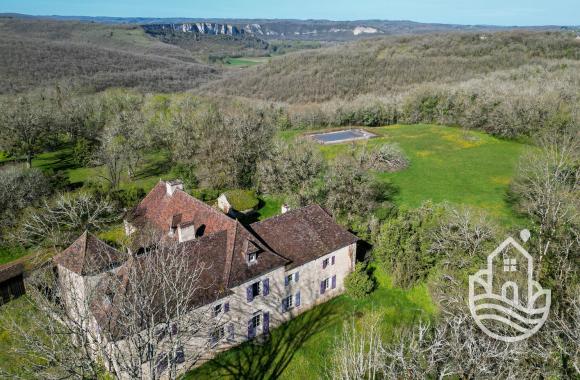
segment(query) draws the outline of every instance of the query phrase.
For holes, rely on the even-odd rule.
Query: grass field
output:
[[[398,190],[395,200],[399,206],[416,207],[426,200],[437,202],[447,201],[459,205],[467,205],[481,208],[506,225],[522,222],[515,214],[506,200],[506,194],[521,154],[528,145],[511,141],[501,140],[479,132],[465,132],[461,129],[434,125],[395,125],[386,127],[368,129],[379,136],[366,142],[357,142],[355,146],[361,146],[366,143],[372,146],[388,143],[398,143],[410,159],[410,167],[397,173],[377,173],[380,178],[395,185]],[[351,149],[352,143],[332,145],[321,145],[321,150],[328,160]],[[295,130],[281,135],[287,140],[299,135]]]
[[[235,349],[226,352],[185,376],[184,380],[225,378],[240,379],[260,378],[265,379],[314,379],[321,378],[331,355],[333,344],[346,323],[357,322],[365,313],[374,312],[380,315],[383,337],[387,340],[392,339],[395,328],[416,323],[420,319],[431,319],[436,313],[425,286],[418,286],[408,291],[392,288],[390,278],[378,268],[374,272],[379,287],[367,298],[358,302],[345,295],[340,296],[303,314],[299,317],[274,330],[269,340],[263,343],[246,343]]]
[[[240,67],[248,67],[257,65],[265,63],[271,58],[268,57],[245,57],[241,58],[229,58],[225,61],[227,66]]]

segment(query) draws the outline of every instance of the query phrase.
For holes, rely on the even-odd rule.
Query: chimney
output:
[[[283,214],[287,213],[290,209],[289,205],[287,204],[283,204],[281,207],[281,213]]]
[[[189,222],[187,223],[183,223],[178,226],[178,238],[180,243],[182,242],[186,242],[192,240],[194,240],[196,236],[196,231],[195,226],[193,222]]]
[[[172,196],[176,190],[183,190],[183,182],[180,180],[173,180],[171,181],[167,181],[165,182],[166,186],[166,192],[168,196]]]

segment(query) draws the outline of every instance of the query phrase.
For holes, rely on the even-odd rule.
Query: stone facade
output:
[[[201,306],[209,313],[208,318],[215,318],[217,329],[202,332],[187,346],[208,348],[202,359],[209,359],[218,352],[262,335],[309,309],[344,292],[344,279],[355,267],[357,238],[336,224],[327,212],[318,206],[312,206],[287,212],[279,216],[245,227],[235,220],[193,198],[183,191],[181,181],[159,183],[135,210],[135,217],[125,222],[127,234],[134,234],[144,225],[153,226],[180,244],[185,244],[193,258],[205,257],[212,262],[214,272],[208,276],[217,280],[213,285],[216,289],[214,300]],[[88,314],[86,295],[103,274],[117,271],[118,263],[107,263],[102,256],[97,261],[91,260],[98,246],[103,251],[102,242],[87,233],[55,259],[66,302]],[[97,336],[100,330],[95,318],[88,318]],[[117,258],[117,252],[107,248],[107,257]],[[116,350],[123,345],[116,342]],[[185,366],[189,355],[185,352]]]

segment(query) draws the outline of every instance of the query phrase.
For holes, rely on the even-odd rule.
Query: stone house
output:
[[[150,227],[179,242],[191,257],[211,262],[211,272],[202,277],[205,290],[195,302],[209,307],[221,316],[219,326],[207,336],[198,339],[213,340],[208,357],[214,352],[228,348],[267,333],[273,328],[303,312],[342,293],[344,289],[344,278],[354,269],[358,238],[334,222],[330,214],[317,204],[289,211],[277,216],[245,226],[238,221],[186,193],[180,181],[160,181],[125,220],[125,231],[129,235]],[[96,285],[96,279],[118,269],[120,253],[86,232],[72,245],[53,259],[60,277],[67,280],[65,287],[73,286],[82,300],[84,289]],[[95,330],[99,331],[100,317],[94,313]]]

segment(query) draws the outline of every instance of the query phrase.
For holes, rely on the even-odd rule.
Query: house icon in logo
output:
[[[550,289],[543,289],[539,283],[533,279],[533,258],[514,238],[508,237],[487,257],[487,269],[481,270],[469,278],[469,305],[471,313],[479,327],[489,336],[507,342],[513,342],[525,339],[537,332],[546,321],[549,311],[551,299]],[[525,243],[529,237],[529,231],[525,230],[520,234]]]

